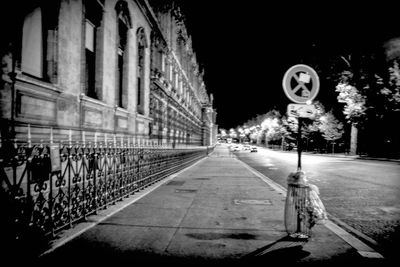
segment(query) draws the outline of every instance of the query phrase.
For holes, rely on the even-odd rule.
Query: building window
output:
[[[17,51],[16,55],[17,67],[24,73],[48,82],[56,82],[57,68],[57,34],[59,7],[59,3],[56,1],[43,6],[30,3],[24,6],[22,10],[20,29],[20,33],[15,45]]]
[[[167,66],[169,66],[169,74],[168,78],[171,83],[172,85],[173,83],[173,77],[174,79],[173,72],[173,64],[171,63]]]
[[[123,0],[117,1],[117,3],[115,8],[117,12],[117,44],[118,42],[117,51],[117,64],[116,83],[117,93],[116,98],[116,103],[118,107],[127,108],[128,103],[127,84],[127,73],[127,64],[126,64],[128,57],[127,53],[128,41],[128,29],[131,28],[131,21],[127,2]]]
[[[176,91],[178,91],[178,74],[176,71],[174,74],[174,86]]]
[[[141,114],[144,114],[144,96],[145,90],[144,86],[145,76],[145,50],[147,47],[147,43],[145,33],[143,28],[139,28],[137,32],[137,87],[137,112]]]
[[[102,6],[98,1],[86,0],[85,3],[85,74],[85,94],[90,97],[97,99],[100,99],[100,89],[96,87],[96,66],[98,64],[100,53],[101,55],[98,41],[100,34],[100,29],[103,11]]]
[[[41,8],[36,8],[29,14],[25,17],[23,27],[22,50],[22,55],[21,70],[26,73],[41,78],[43,77],[43,46],[42,23],[42,15]]]
[[[164,72],[162,70],[162,50],[158,50],[156,54],[156,67],[155,65],[156,69],[160,72]]]
[[[161,52],[161,69],[164,74],[166,70],[166,61],[165,54]]]
[[[127,36],[127,29],[126,25],[123,20],[119,19],[118,22],[118,35],[119,39],[118,48],[117,54],[118,54],[117,73],[117,77],[118,99],[118,106],[121,107],[126,108],[126,94],[124,86],[124,64]]]

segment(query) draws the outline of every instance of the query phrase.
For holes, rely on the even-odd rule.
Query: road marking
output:
[[[137,192],[124,201],[118,204],[109,207],[105,210],[101,211],[96,215],[88,216],[88,221],[92,221],[87,223],[83,222],[76,225],[71,229],[65,231],[61,238],[57,240],[53,240],[54,243],[51,244],[51,248],[39,255],[41,257],[52,252],[59,247],[63,246],[63,245],[77,237],[118,212],[124,209],[135,202],[139,200],[153,191],[176,177],[188,169],[194,166],[208,158],[203,156],[203,158],[183,169],[178,172],[166,177],[155,184],[151,186],[144,189],[140,192]]]
[[[346,231],[335,223],[328,219],[324,225],[325,226],[341,238],[347,243],[351,246],[356,249],[359,254],[363,257],[368,258],[378,258],[382,259],[384,258],[381,254],[377,252],[372,248],[363,242]],[[279,193],[286,196],[287,189],[253,168],[242,161],[238,160],[241,164],[258,177],[265,182]]]

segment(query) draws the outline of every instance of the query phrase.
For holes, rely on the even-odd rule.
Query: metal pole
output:
[[[301,171],[301,155],[302,149],[301,134],[302,120],[303,119],[299,117],[298,120],[298,132],[297,141],[298,157],[298,163],[297,170],[300,171]]]

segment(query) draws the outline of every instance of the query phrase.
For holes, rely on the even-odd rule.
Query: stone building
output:
[[[184,22],[186,17],[181,12],[180,7],[176,5],[175,1],[166,1],[154,0],[149,2],[151,3],[160,27],[160,32],[153,31],[151,37],[152,48],[150,103],[150,114],[154,118],[151,129],[153,135],[159,139],[174,143],[193,143],[206,145],[210,144],[208,137],[204,136],[204,125],[210,126],[208,117],[204,116],[205,108],[210,105],[210,99],[206,91],[205,85],[203,81],[203,73],[198,64],[195,52],[193,50],[191,38],[188,33]]]
[[[0,102],[1,134],[3,139],[9,137],[24,140],[116,141],[138,143],[209,145],[213,142],[212,134],[215,127],[215,113],[203,79],[203,71],[199,66],[180,8],[173,0],[163,1],[131,0],[46,0],[27,1],[2,1],[0,9],[12,15],[1,18],[1,32],[0,51],[2,59],[2,75],[0,85]]]

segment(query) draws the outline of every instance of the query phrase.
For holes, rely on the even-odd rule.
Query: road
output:
[[[329,214],[342,221],[378,243],[383,254],[387,257],[393,257],[400,246],[400,164],[395,162],[357,159],[353,157],[339,157],[302,154],[302,170],[306,172],[309,182],[318,186],[320,190],[320,196]],[[260,147],[256,153],[241,150],[234,153],[238,158],[282,186],[287,187],[286,180],[290,172],[296,171],[298,157],[296,152],[289,152],[275,151]]]

